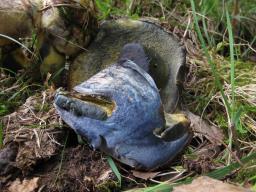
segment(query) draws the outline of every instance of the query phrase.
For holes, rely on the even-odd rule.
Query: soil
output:
[[[68,191],[103,191],[102,188],[105,188],[112,191],[111,188],[116,188],[115,177],[106,161],[99,152],[93,151],[86,145],[79,145],[71,147],[65,149],[63,155],[61,154],[54,156],[49,159],[43,159],[37,162],[35,166],[33,166],[29,172],[24,173],[24,171],[14,167],[8,170],[8,173],[1,177],[1,187],[2,191],[9,191],[10,186],[18,179],[22,181],[26,179],[30,179],[35,177],[39,177],[38,184],[38,189],[41,191],[59,191],[63,192]],[[103,187],[104,183],[105,184],[107,185]],[[109,181],[109,184],[106,183]],[[36,188],[32,191],[36,190]]]
[[[2,120],[5,128],[4,133],[4,147],[0,151],[0,191],[12,192],[27,191],[59,191],[63,192],[68,191],[114,191],[114,188],[118,188],[115,176],[108,164],[106,159],[99,151],[94,151],[87,145],[78,143],[77,135],[61,121],[52,104],[54,94],[49,89],[48,91],[29,97],[24,104],[18,110],[11,114],[6,116]],[[47,103],[51,107],[45,107]]]
[[[60,157],[53,159],[47,163],[42,164],[41,171],[39,167],[39,169],[34,169],[37,171],[33,174],[35,175],[39,174],[41,178],[40,182],[43,187],[43,191],[100,191],[100,184],[111,180],[115,180],[115,177],[108,165],[99,152],[95,152],[91,150],[86,146],[75,146],[77,147],[72,147],[65,150],[62,163],[59,162],[61,161]]]

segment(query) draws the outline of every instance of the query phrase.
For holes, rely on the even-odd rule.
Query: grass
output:
[[[211,70],[213,74],[215,82],[215,86],[221,93],[221,95],[224,101],[224,105],[226,106],[228,114],[229,112],[230,114],[230,105],[229,105],[227,97],[224,92],[222,84],[220,80],[220,78],[213,60],[212,59],[207,48],[206,43],[201,32],[201,30],[199,26],[199,22],[198,17],[196,13],[195,6],[195,4],[193,0],[190,0],[191,4],[192,11],[194,20],[195,29],[196,31],[200,42],[204,53],[207,59],[209,64],[210,64]]]
[[[255,81],[253,77],[255,77],[255,63],[244,60],[243,50],[249,50],[246,48],[241,49],[242,43],[238,41],[238,37],[234,36],[232,23],[234,16],[230,16],[232,11],[231,4],[236,4],[236,1],[231,1],[220,9],[221,1],[201,1],[201,7],[192,0],[190,0],[194,24],[189,30],[195,31],[198,38],[199,45],[201,46],[203,54],[203,58],[193,58],[198,68],[198,73],[191,73],[203,83],[196,83],[196,86],[190,86],[191,93],[189,96],[185,94],[186,99],[189,97],[187,104],[191,105],[190,110],[205,117],[218,126],[229,132],[227,142],[230,149],[235,145],[243,146],[242,142],[237,144],[237,140],[245,140],[253,146],[252,140],[255,140],[255,128],[255,115],[256,103],[250,103],[250,98],[252,99],[255,92],[247,95],[242,91],[248,85],[254,85]],[[209,21],[217,23],[217,27],[223,25],[221,30],[214,28],[215,32],[223,35],[217,38],[210,32]],[[230,155],[223,155],[218,161],[226,162],[225,167],[229,168],[229,165],[233,165],[232,160]],[[160,184],[160,188],[156,187],[159,191],[169,190],[168,184]],[[246,116],[251,118],[252,121],[250,126],[245,120]],[[145,191],[154,191],[156,188],[146,188]],[[216,49],[221,45],[221,51]],[[195,10],[200,7],[199,13]],[[242,154],[246,157],[246,151]],[[250,41],[251,36],[246,40]]]
[[[231,110],[230,114],[231,118],[229,122],[229,148],[233,149],[232,148],[232,144],[234,138],[234,140],[238,139],[233,136],[238,134],[235,133],[236,129],[235,124],[236,121],[237,123],[240,115],[240,111],[236,112],[235,99],[235,68],[234,49],[234,45],[233,30],[231,24],[229,13],[227,8],[225,9],[226,11],[227,26],[229,37],[229,45],[230,55],[229,53],[230,59],[230,68],[231,94],[231,99],[230,106]],[[229,154],[228,164],[230,164],[231,158],[231,157]]]
[[[245,61],[235,61],[235,57],[238,59],[239,55],[234,53],[238,53],[238,48],[235,47],[233,32],[229,11],[228,11],[227,7],[225,8],[227,28],[228,34],[229,55],[230,60],[229,64],[230,82],[231,90],[228,94],[223,92],[226,88],[223,87],[222,81],[227,82],[227,78],[220,78],[220,76],[224,77],[225,73],[221,72],[222,69],[217,71],[215,66],[222,67],[215,64],[216,59],[213,59],[213,55],[209,53],[212,45],[208,42],[208,48],[207,46],[200,29],[199,25],[199,21],[198,17],[196,13],[194,1],[191,1],[191,5],[193,13],[195,24],[195,29],[197,33],[204,52],[211,67],[211,70],[215,80],[215,87],[220,90],[222,98],[223,98],[228,117],[228,125],[229,129],[233,128],[235,127],[240,133],[245,131],[240,127],[241,121],[241,113],[251,113],[246,106],[246,104],[240,100],[236,101],[239,96],[237,93],[237,88],[240,86],[244,86],[247,84],[253,84],[252,78],[248,77],[247,80],[250,79],[250,81],[245,82],[244,79],[239,79],[247,73],[253,76],[253,66],[251,71],[246,72]],[[235,77],[235,73],[239,74],[240,77],[236,76]],[[231,144],[232,139],[230,136],[229,141]],[[255,109],[255,104],[251,106]],[[232,94],[230,99],[229,94]],[[210,39],[207,36],[206,39]],[[236,69],[237,66],[240,69]],[[243,65],[241,68],[240,64]],[[249,65],[246,66],[249,67]]]
[[[118,179],[118,183],[120,188],[121,188],[122,178],[121,180],[121,175],[116,165],[115,164],[115,163],[111,157],[107,157],[107,160],[112,170]]]
[[[112,16],[116,17],[123,16],[128,16],[132,18],[138,18],[138,10],[133,11],[135,1],[133,0],[122,0],[118,2],[113,0],[95,0],[96,5],[99,11],[100,11],[99,18],[100,19],[107,19],[112,17]],[[119,5],[118,7],[114,6],[117,2]]]
[[[27,97],[28,97],[33,94],[37,91],[43,88],[43,86],[38,83],[38,84],[33,82],[28,73],[24,72],[25,71],[21,71],[17,73],[18,74],[14,73],[11,75],[5,74],[2,78],[0,75],[0,82],[1,80],[0,89],[0,117],[10,113],[14,111],[17,107],[24,103]],[[7,69],[1,68],[0,67],[0,71],[2,71],[1,75],[3,75],[5,70]]]
[[[2,34],[0,34],[0,37],[5,38],[9,40],[14,42],[23,48],[27,51],[33,56],[37,58],[37,56],[26,46],[20,42],[13,38],[9,36]]]
[[[231,120],[233,124],[235,121],[235,67],[234,50],[234,45],[233,30],[231,24],[229,13],[226,7],[226,11],[227,27],[229,36],[229,40],[230,60],[230,68],[231,76],[230,74],[231,82],[231,90],[232,98],[230,106],[231,106]]]
[[[101,16],[100,14],[99,18],[102,19],[106,19],[109,15],[112,9],[111,8],[111,2],[113,1],[109,0],[105,0],[101,1],[102,0],[96,0],[95,2],[97,6],[97,7],[100,11]]]
[[[192,12],[194,19],[195,30],[196,30],[200,42],[205,55],[211,67],[211,70],[213,74],[215,81],[215,87],[220,91],[223,101],[224,105],[226,109],[228,126],[229,130],[229,142],[228,146],[232,149],[232,142],[234,138],[235,133],[233,122],[234,122],[235,106],[235,80],[234,75],[235,73],[234,55],[234,47],[232,29],[229,16],[228,10],[226,8],[226,15],[227,19],[230,45],[230,56],[231,60],[230,64],[231,78],[232,99],[229,103],[228,98],[224,92],[223,84],[221,83],[220,79],[219,74],[216,69],[216,65],[210,56],[209,52],[206,46],[206,43],[203,37],[201,30],[199,26],[199,22],[198,17],[196,13],[194,0],[190,0],[191,4]],[[231,156],[229,152],[228,164],[230,164],[231,158]]]
[[[241,166],[239,163],[233,163],[228,166],[226,166],[217,170],[211,172],[207,174],[205,175],[207,176],[216,179],[222,179],[229,174],[238,169],[242,167]],[[173,187],[184,184],[188,184],[191,183],[194,178],[188,178],[175,184],[171,184],[165,183],[160,184],[153,187],[146,188],[143,192],[150,192],[159,191],[163,192],[165,191],[169,191],[169,192],[173,190]],[[242,162],[244,166],[250,162],[250,161],[255,160],[256,156],[256,153],[253,153],[241,159],[241,163]],[[134,192],[137,192],[142,191],[141,189],[139,190],[134,190]]]

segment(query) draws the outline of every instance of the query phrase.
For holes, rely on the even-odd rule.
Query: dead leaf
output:
[[[220,154],[221,150],[221,146],[218,146],[210,143],[206,145],[201,146],[203,147],[201,148],[197,148],[193,153],[193,155],[189,156],[191,155],[184,156],[183,163],[184,161],[184,166],[190,171],[194,171],[199,174],[206,173],[215,169],[220,166],[220,164],[213,160]]]
[[[35,177],[35,178],[29,180],[25,179],[22,181],[19,180],[21,179],[17,179],[13,182],[12,183],[10,187],[8,188],[9,192],[34,192],[38,187],[38,183],[39,177]]]
[[[222,145],[222,141],[224,140],[224,135],[222,130],[218,127],[211,125],[205,121],[206,120],[201,119],[201,117],[194,114],[188,111],[185,112],[187,116],[190,120],[191,121],[191,125],[193,132],[197,133],[201,133],[202,134],[213,144],[218,145]]]
[[[133,170],[132,173],[135,177],[140,178],[146,180],[152,179],[153,178],[157,176],[160,172],[142,172]]]
[[[96,183],[100,183],[105,181],[111,179],[112,175],[113,175],[113,171],[110,169],[106,169],[108,170],[104,170],[104,172],[97,178]]]
[[[225,183],[221,181],[213,179],[209,177],[203,176],[200,177],[194,180],[193,181],[191,184],[186,185],[182,185],[175,187],[174,188],[173,192],[192,192],[190,191],[197,192],[253,192],[249,189],[243,188],[239,186],[236,186],[231,184]]]

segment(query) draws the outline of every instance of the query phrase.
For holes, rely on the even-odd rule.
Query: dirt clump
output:
[[[62,157],[61,155],[51,163],[56,164],[53,166],[49,164],[44,164],[43,175],[40,182],[41,187],[43,187],[43,191],[62,191],[60,192],[69,191],[102,191],[102,185],[107,185],[103,188],[105,188],[112,191],[117,187],[117,183],[114,174],[111,170],[109,166],[100,153],[96,151],[92,151],[88,146],[83,146],[79,145],[73,148],[67,148],[64,152]],[[113,187],[111,190],[111,186]]]

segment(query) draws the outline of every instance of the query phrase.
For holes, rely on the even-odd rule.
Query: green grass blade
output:
[[[9,36],[2,34],[0,34],[0,37],[2,37],[14,42],[19,45],[23,48],[25,49],[32,55],[36,58],[38,57],[27,47],[26,46],[15,39]]]
[[[199,21],[196,13],[194,0],[190,0],[192,11],[193,16],[194,20],[195,29],[198,35],[198,37],[205,55],[206,56],[211,68],[211,70],[215,79],[215,84],[218,89],[219,89],[224,100],[224,104],[226,107],[229,114],[230,114],[231,108],[227,98],[224,92],[223,87],[221,83],[220,78],[217,71],[216,67],[212,60],[210,55],[206,46],[206,44],[199,26],[198,21]]]
[[[202,18],[203,29],[205,36],[209,45],[212,46],[212,41],[211,43],[210,37],[207,30],[207,25],[205,17]]]
[[[118,179],[119,185],[121,188],[121,183],[122,179],[121,181],[121,175],[119,171],[112,158],[111,157],[107,157],[107,160],[112,170]]]
[[[1,67],[0,66],[0,70],[3,70],[3,72],[8,72],[12,74],[12,75],[16,75],[16,72],[13,71],[7,68]]]
[[[166,192],[171,192],[173,190],[173,186],[171,185],[165,184],[167,183],[161,183],[163,184],[159,184],[153,187],[146,188],[146,189],[140,191],[147,192],[153,192],[157,191]],[[136,192],[138,192],[137,190]]]
[[[41,87],[41,85],[33,84],[31,85],[27,85],[22,88],[11,96],[8,100],[9,101],[11,101],[25,90],[29,88],[29,87],[36,86]]]
[[[237,162],[235,163],[233,163],[228,166],[225,167],[211,172],[208,174],[206,175],[208,176],[215,179],[221,179],[235,170],[241,167],[241,165]],[[256,159],[256,153],[253,153],[241,159],[241,161],[244,165],[245,164],[254,159]]]
[[[231,118],[232,122],[234,122],[235,104],[235,67],[234,50],[234,41],[232,29],[230,18],[227,8],[226,7],[226,11],[227,27],[229,36],[229,40],[230,56],[230,63],[231,81],[232,98],[231,107]]]

